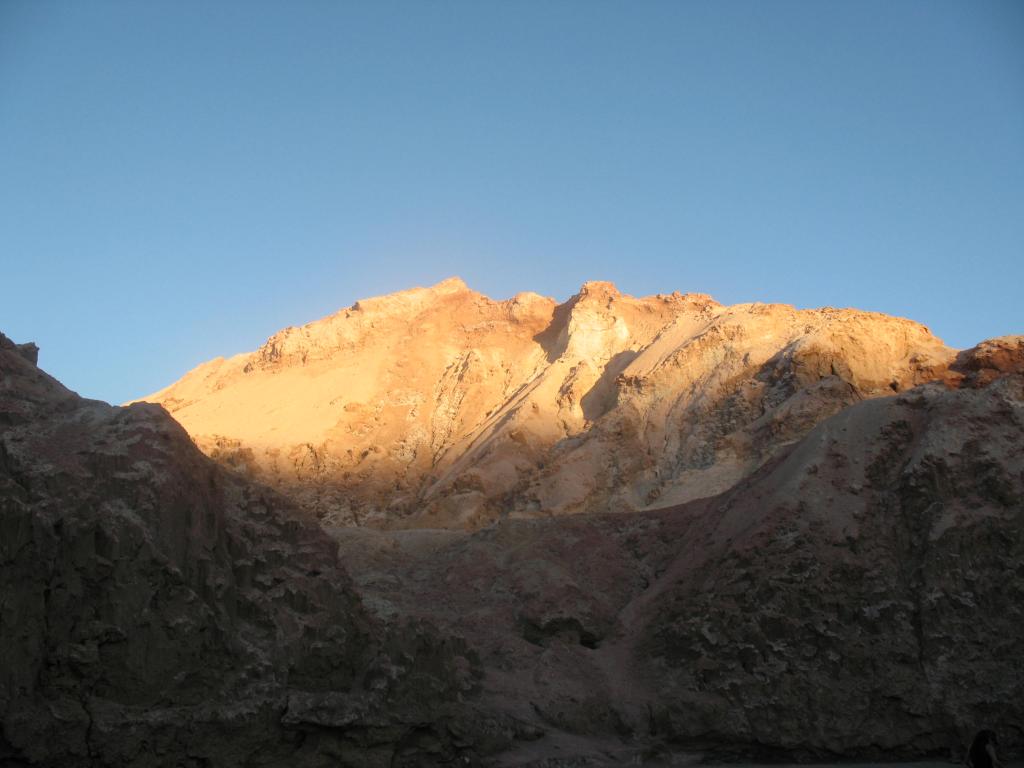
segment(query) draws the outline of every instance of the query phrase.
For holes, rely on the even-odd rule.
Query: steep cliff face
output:
[[[1007,337],[961,354],[945,382],[855,404],[826,420],[726,493],[658,511],[506,521],[480,532],[334,530],[360,587],[385,616],[429,614],[478,648],[485,671],[482,694],[488,705],[535,725],[537,740],[517,744],[523,762],[543,756],[575,756],[581,765],[618,765],[679,750],[713,750],[720,755],[884,758],[957,754],[979,727],[995,727],[1007,751],[1024,749],[1024,469],[1024,378],[1024,337]]]
[[[0,334],[0,646],[0,764],[9,765],[88,766],[242,765],[261,764],[322,765],[329,757],[349,765],[428,765],[466,753],[466,738],[456,739],[445,727],[477,684],[474,665],[458,642],[441,637],[423,622],[403,624],[386,633],[368,616],[337,559],[336,546],[317,525],[276,494],[232,478],[196,450],[186,434],[160,407],[142,404],[123,409],[79,398],[34,366],[34,360]],[[459,716],[462,734],[474,728],[472,713]]]
[[[323,320],[277,334],[255,353],[208,362],[147,400],[165,405],[207,454],[280,487],[329,524],[365,524],[389,527],[478,527],[500,518],[650,508],[715,494],[733,485],[826,417],[857,400],[903,390],[941,375],[956,354],[917,323],[853,310],[798,310],[782,305],[722,306],[700,293],[630,298],[608,283],[588,283],[564,305],[530,293],[499,303],[454,280],[362,302]]]

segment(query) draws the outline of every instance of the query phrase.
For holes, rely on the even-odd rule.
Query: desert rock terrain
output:
[[[573,766],[670,765],[710,758],[955,758],[977,727],[995,727],[1009,756],[1024,746],[1024,336],[1001,337],[957,353],[911,321],[847,310],[801,311],[773,305],[719,306],[704,296],[623,297],[607,284],[589,284],[565,305],[528,295],[497,303],[450,282],[365,303],[309,327],[281,332],[255,354],[206,364],[160,395],[179,414],[206,414],[213,436],[192,436],[220,462],[205,457],[161,406],[143,403],[120,408],[79,398],[38,368],[38,349],[0,340],[0,765],[107,766]],[[310,464],[285,462],[270,438],[282,429],[308,430]],[[366,454],[369,488],[361,490],[338,443],[386,446]],[[407,336],[448,339],[450,358]],[[374,350],[361,380],[351,344]],[[405,454],[397,446],[420,424],[426,436]],[[283,397],[300,384],[317,397]],[[317,413],[331,415],[316,438]]]
[[[523,755],[581,754],[597,765],[615,765],[614,750],[596,740],[585,748],[571,738],[616,734],[626,743],[643,744],[652,760],[677,748],[775,759],[782,757],[951,757],[982,723],[996,729],[1010,749],[1024,746],[1024,455],[1024,336],[989,342],[958,356],[949,380],[858,403],[827,419],[738,485],[723,494],[657,511],[506,521],[480,532],[333,530],[354,578],[382,618],[427,614],[480,650],[485,669],[484,698],[499,708],[515,701],[519,718],[535,717],[545,736],[521,747]]]
[[[34,347],[18,347],[0,334],[0,687],[0,766],[200,766],[287,765],[418,766],[474,758],[476,745],[488,742],[466,734],[494,730],[493,720],[477,716],[468,704],[481,674],[470,650],[422,621],[393,624],[387,630],[366,611],[338,559],[336,545],[308,516],[268,489],[252,486],[224,472],[195,449],[185,432],[158,406],[119,408],[77,397],[35,366]],[[444,724],[458,722],[457,736]]]
[[[503,302],[489,299],[456,279],[361,302],[317,322],[279,332],[253,353],[209,361],[146,400],[164,405],[208,455],[286,492],[328,524],[476,529],[502,518],[652,509],[720,493],[765,463],[823,419],[860,400],[901,391],[939,377],[956,354],[919,323],[880,314],[838,309],[800,310],[770,303],[722,306],[704,294],[674,294],[636,298],[619,293],[611,283],[589,282],[564,304],[528,292]]]

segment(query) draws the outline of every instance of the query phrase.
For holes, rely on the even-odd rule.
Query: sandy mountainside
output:
[[[383,625],[367,613],[338,560],[336,545],[321,528],[273,492],[232,477],[198,451],[181,428],[161,408],[143,404],[121,409],[77,397],[35,366],[35,346],[17,346],[0,336],[0,766],[92,767],[241,766],[422,766],[479,763],[475,745],[501,747],[501,724],[471,708],[480,673],[470,651],[422,621]]]
[[[697,757],[846,759],[958,755],[974,729],[993,726],[1011,757],[1024,742],[1024,336],[995,339],[956,356],[943,381],[855,404],[822,421],[725,492],[656,511],[500,519],[482,531],[322,527],[280,494],[210,462],[161,408],[144,404],[115,408],[75,396],[35,366],[35,350],[0,339],[0,766],[98,767],[103,766],[291,766],[545,768],[691,764]]]
[[[534,724],[538,738],[518,744],[503,765],[682,765],[678,751],[711,750],[718,758],[817,759],[963,758],[963,746],[980,727],[996,728],[1007,755],[1024,747],[1024,336],[989,341],[958,356],[948,380],[855,404],[824,421],[726,493],[657,511],[502,521],[480,532],[336,528],[344,559],[368,605],[385,622],[425,615],[478,650],[485,671],[482,696],[488,706]],[[558,754],[565,762],[542,762]]]
[[[798,310],[786,305],[748,304],[724,307],[704,294],[672,294],[636,298],[619,293],[611,283],[590,282],[564,304],[529,292],[498,302],[471,290],[459,279],[363,301],[324,319],[277,333],[255,352],[207,362],[145,400],[163,405],[210,456],[287,492],[328,524],[475,529],[504,517],[521,518],[584,512],[644,510],[711,496],[731,487],[842,408],[868,398],[893,394],[942,376],[955,353],[921,325],[905,319],[846,309]]]

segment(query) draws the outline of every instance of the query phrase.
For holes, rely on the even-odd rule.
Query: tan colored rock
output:
[[[569,764],[619,766],[659,757],[652,765],[695,764],[694,751],[710,751],[719,758],[827,762],[842,757],[882,762],[909,758],[958,756],[981,724],[996,730],[1008,755],[1021,754],[1024,702],[1024,505],[1024,376],[1008,372],[985,387],[950,388],[934,383],[855,404],[816,425],[808,434],[725,493],[662,510],[503,521],[479,532],[336,528],[344,559],[369,605],[391,617],[427,614],[478,649],[485,672],[482,696],[487,706],[533,724],[541,737],[518,743],[514,765],[540,765],[557,754]]]
[[[80,398],[35,366],[16,344],[0,336],[0,765],[158,768],[189,765],[402,766],[481,764],[473,745],[486,741],[494,751],[493,718],[482,726],[462,701],[472,695],[479,673],[461,642],[419,620],[383,626],[369,617],[337,557],[337,548],[314,521],[279,495],[225,471],[200,453],[164,409],[145,403],[122,408]],[[447,725],[455,720],[461,736],[455,739]]]
[[[824,418],[860,399],[896,392],[942,375],[956,354],[918,323],[880,314],[838,309],[798,310],[786,305],[749,304],[726,307],[699,293],[630,297],[606,282],[590,282],[564,304],[528,292],[505,301],[490,300],[455,279],[361,302],[321,320],[277,333],[255,352],[203,364],[174,384],[144,399],[164,405],[209,455],[281,487],[329,523],[476,528],[499,518],[657,507],[718,493],[736,483]]]
[[[951,367],[949,379],[957,386],[982,387],[1007,374],[1024,373],[1024,335],[1009,335],[983,341],[978,345],[959,354]]]
[[[997,729],[1010,757],[1021,749],[1024,610],[1024,378],[1019,371],[1016,339],[995,339],[961,355],[942,381],[854,404],[822,420],[723,493],[660,510],[501,520],[481,531],[333,529],[342,551],[283,497],[205,460],[162,409],[147,404],[120,409],[76,397],[0,337],[0,762],[62,766],[201,764],[218,765],[525,766],[693,763],[696,751],[727,757],[907,758],[950,754],[982,723]],[[887,385],[867,360],[832,355],[816,338],[765,367],[770,394],[775,370],[810,402],[841,382],[849,391]],[[695,350],[673,374],[686,379],[687,408],[702,405],[694,382],[713,380],[732,355],[702,370]],[[726,322],[688,339],[715,356],[722,336],[737,344],[744,334]],[[534,450],[523,424],[508,429],[507,444]],[[622,407],[617,399],[590,429],[615,430],[603,422]],[[460,474],[468,493],[491,479]],[[657,352],[656,374],[675,354]],[[668,386],[650,374],[641,388]]]

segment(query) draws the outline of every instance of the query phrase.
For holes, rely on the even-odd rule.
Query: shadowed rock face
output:
[[[61,766],[272,765],[424,765],[472,753],[470,739],[454,736],[445,724],[457,720],[461,734],[473,732],[474,717],[460,701],[474,691],[477,673],[465,649],[422,622],[401,623],[388,634],[366,613],[338,561],[335,544],[279,496],[228,476],[195,449],[183,430],[157,405],[118,408],[81,399],[41,371],[12,343],[0,334],[0,748],[0,764]]]
[[[608,283],[590,282],[563,305],[531,293],[495,302],[455,280],[360,302],[330,317],[276,334],[254,353],[205,363],[168,388],[145,399],[164,405],[210,456],[283,489],[328,524],[474,529],[500,518],[648,509],[717,494],[734,485],[828,416],[859,400],[900,391],[940,376],[956,355],[919,324],[879,314],[837,309],[799,310],[783,305],[748,304],[726,307],[701,294],[630,297]]]
[[[542,737],[519,747],[522,761],[570,751],[599,765],[626,764],[607,757],[609,734],[647,754],[699,748],[735,755],[893,758],[956,753],[982,724],[996,729],[1007,750],[1024,747],[1024,491],[1024,378],[987,354],[991,347],[1017,348],[1018,338],[983,344],[959,357],[969,370],[995,372],[987,387],[932,384],[854,405],[816,426],[808,435],[725,494],[654,512],[509,521],[474,534],[435,531],[377,532],[349,528],[334,530],[359,587],[386,616],[427,613],[478,648],[485,671],[482,696],[489,704],[535,724]]]
[[[1024,673],[1024,384],[1021,337],[990,340],[935,371],[942,381],[856,403],[819,422],[724,493],[655,511],[501,520],[481,531],[332,529],[333,538],[274,492],[223,470],[196,451],[183,431],[156,405],[116,408],[76,397],[0,339],[0,765],[266,765],[620,765],[698,749],[730,754],[892,757],[948,753],[982,725],[996,728],[1009,751],[1024,747]],[[804,364],[821,373],[825,364],[813,354]]]
[[[634,658],[660,681],[661,723],[667,733],[682,736],[711,732],[724,739],[790,747],[808,745],[837,754],[856,749],[914,753],[947,749],[955,732],[966,738],[981,723],[990,723],[1019,748],[1023,741],[1024,697],[1024,479],[1024,380],[1014,375],[994,382],[985,390],[949,391],[936,384],[852,407],[821,424],[777,464],[718,501],[686,536],[688,547],[668,570],[674,585],[647,597]]]

